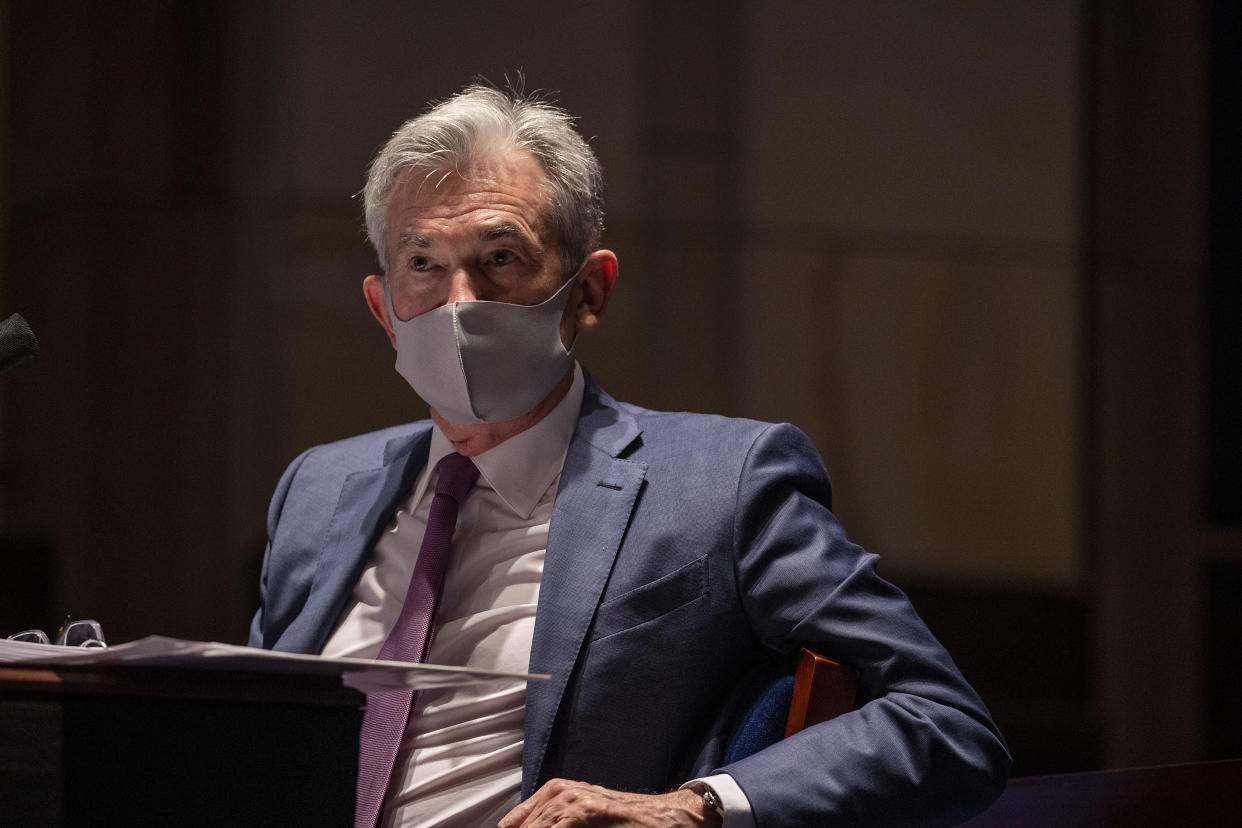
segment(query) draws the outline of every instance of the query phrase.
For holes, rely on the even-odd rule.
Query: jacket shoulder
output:
[[[788,423],[777,423],[745,418],[702,413],[657,411],[626,404],[620,404],[636,421],[641,430],[644,444],[650,447],[681,448],[698,452],[715,451],[746,455],[756,445],[771,445],[796,451],[816,453],[809,437],[797,427]]]
[[[334,470],[338,473],[348,474],[355,471],[381,467],[389,461],[396,447],[405,446],[412,440],[430,431],[431,420],[421,420],[362,434],[315,446],[305,451],[291,464],[291,468],[304,467],[326,470]]]

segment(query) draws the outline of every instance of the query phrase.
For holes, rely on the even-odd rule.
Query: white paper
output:
[[[188,669],[247,670],[259,672],[304,675],[340,675],[347,686],[365,692],[388,689],[430,689],[500,681],[527,681],[549,678],[544,675],[352,658],[326,658],[314,655],[294,654],[213,642],[198,642],[159,636],[149,637],[105,648],[82,648],[0,640],[0,663],[52,666],[87,665],[128,665],[148,667],[172,667]]]

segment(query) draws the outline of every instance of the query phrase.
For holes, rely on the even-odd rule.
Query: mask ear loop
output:
[[[410,321],[401,319],[396,313],[392,299],[389,278],[386,272],[382,275],[382,283],[387,306],[390,317],[390,323],[395,327],[398,322]]]
[[[581,265],[557,292],[558,294],[566,289],[570,292],[570,296],[566,298],[565,303],[562,309],[562,314],[567,307],[572,296],[573,285],[577,282],[589,263],[591,254],[589,252],[584,258]],[[566,347],[562,341],[562,346],[565,350],[567,355],[573,355],[579,333],[575,330],[573,341]],[[555,293],[548,301],[555,297]]]

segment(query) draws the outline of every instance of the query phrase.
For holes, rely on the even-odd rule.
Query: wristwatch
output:
[[[696,782],[686,786],[697,793],[702,797],[704,804],[709,810],[713,811],[723,819],[725,815],[723,803],[716,791],[704,783],[700,782]]]
[[[715,791],[709,787],[700,790],[705,806],[710,809],[713,810],[723,819],[724,815],[724,810],[723,805],[719,797]]]

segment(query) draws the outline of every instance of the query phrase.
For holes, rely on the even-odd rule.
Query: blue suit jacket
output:
[[[523,764],[524,796],[555,775],[631,791],[665,791],[690,778],[717,771],[735,718],[784,657],[803,644],[859,669],[861,708],[724,767],[747,793],[759,825],[949,824],[987,806],[1004,785],[1010,758],[982,703],[899,591],[875,573],[876,558],[850,542],[831,512],[828,476],[807,437],[791,426],[700,415],[654,412],[615,402],[588,380],[582,412],[565,461],[550,526],[529,670],[552,676],[528,687]],[[335,627],[375,543],[426,462],[431,425],[425,421],[310,449],[283,475],[271,504],[260,608],[252,624],[251,645],[316,654]]]

